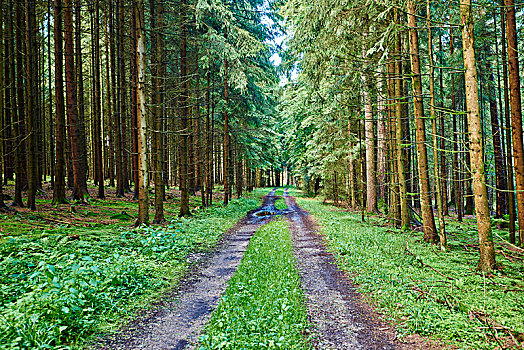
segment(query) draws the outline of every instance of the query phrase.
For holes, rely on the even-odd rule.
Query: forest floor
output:
[[[419,231],[402,232],[390,226],[384,217],[368,215],[363,223],[360,214],[304,197],[300,191],[258,189],[246,199],[234,200],[226,208],[219,204],[202,211],[198,195],[190,198],[193,217],[184,220],[177,217],[179,194],[173,190],[167,191],[166,225],[132,228],[138,205],[130,198],[116,198],[109,188],[106,201],[91,199],[88,204],[52,206],[49,194],[42,193],[38,200],[38,211],[18,210],[0,216],[0,348],[52,348],[63,349],[85,347],[112,349],[250,349],[271,348],[294,349],[429,349],[452,348],[492,349],[519,348],[524,339],[524,251],[506,243],[507,232],[494,227],[499,269],[489,276],[476,271],[478,242],[473,217],[460,223],[448,218],[449,249],[445,253],[423,242]]]

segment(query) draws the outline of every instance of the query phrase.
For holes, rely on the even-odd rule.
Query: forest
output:
[[[519,60],[524,4],[509,0],[332,0],[0,0],[0,349],[445,349],[522,349],[524,342],[524,221],[524,141]]]

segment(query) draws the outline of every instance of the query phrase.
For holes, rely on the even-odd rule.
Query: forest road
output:
[[[312,325],[313,341],[314,347],[318,349],[356,349],[419,349],[426,348],[424,344],[403,343],[397,340],[395,330],[380,320],[380,316],[368,305],[364,302],[345,272],[338,269],[334,256],[325,249],[322,236],[318,234],[316,226],[312,218],[298,206],[294,198],[288,195],[286,190],[283,194],[290,212],[287,216],[293,241],[294,252],[297,262],[297,266],[305,296],[309,319]]]
[[[101,341],[95,348],[102,349],[169,350],[190,349],[197,343],[200,332],[207,322],[211,314],[217,307],[221,296],[225,290],[229,280],[237,269],[253,235],[258,228],[271,220],[271,216],[256,216],[256,212],[273,208],[276,198],[274,189],[264,199],[261,207],[250,212],[231,229],[225,235],[221,242],[212,254],[200,264],[201,268],[190,272],[191,276],[177,289],[177,295],[171,298],[176,300],[167,300],[152,314],[132,322],[115,335]]]

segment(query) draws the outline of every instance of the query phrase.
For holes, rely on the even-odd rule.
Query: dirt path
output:
[[[294,252],[297,259],[297,265],[306,299],[307,307],[314,334],[313,343],[316,348],[321,349],[419,349],[433,348],[423,341],[419,345],[413,342],[402,343],[397,340],[393,328],[380,321],[379,316],[371,307],[363,302],[355,287],[344,273],[337,268],[335,259],[331,253],[327,252],[320,236],[316,231],[314,223],[307,213],[300,208],[293,197],[288,196],[286,189],[284,195],[289,211],[288,218],[290,222],[289,226],[293,238]]]
[[[105,340],[98,348],[105,349],[155,349],[190,349],[198,339],[200,332],[208,320],[211,313],[217,307],[220,297],[225,290],[228,282],[235,272],[249,244],[250,239],[258,228],[269,221],[271,216],[256,216],[258,212],[274,208],[275,197],[275,189],[264,198],[262,206],[258,209],[251,212],[234,226],[225,236],[222,242],[208,260],[202,264],[203,268],[199,271],[193,271],[196,275],[185,283],[178,293],[177,301],[168,301],[166,306],[160,307],[154,315],[136,321],[129,325],[115,336]]]

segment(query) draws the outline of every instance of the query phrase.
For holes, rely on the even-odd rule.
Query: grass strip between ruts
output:
[[[307,333],[308,324],[303,295],[292,249],[291,239],[287,224],[284,220],[276,220],[262,227],[256,232],[238,269],[230,281],[227,289],[204,332],[200,339],[201,343],[200,349],[269,349],[273,348],[290,349],[308,349],[307,338],[303,335]]]

